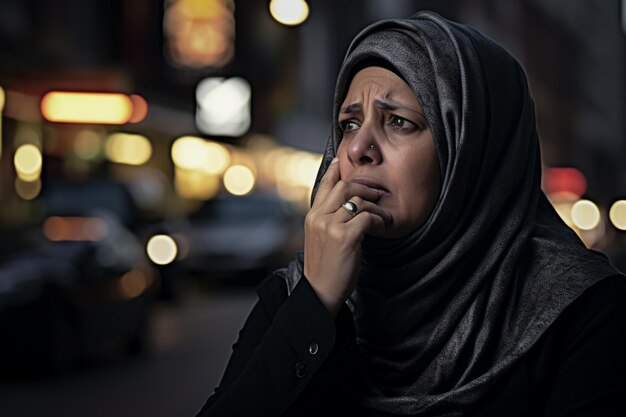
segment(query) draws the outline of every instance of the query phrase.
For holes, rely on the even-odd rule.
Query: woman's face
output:
[[[345,181],[360,183],[381,191],[381,197],[376,203],[389,212],[393,220],[384,231],[374,235],[383,238],[397,238],[405,236],[423,224],[430,214],[438,198],[440,187],[439,169],[433,136],[417,99],[408,85],[396,74],[382,67],[368,67],[355,74],[339,113],[338,121],[344,134],[337,150],[341,179]]]

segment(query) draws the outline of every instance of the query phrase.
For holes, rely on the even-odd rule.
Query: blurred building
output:
[[[59,176],[84,177],[110,174],[106,158],[84,163],[62,150],[71,148],[81,130],[74,126],[43,121],[37,101],[50,89],[118,92],[141,95],[150,107],[146,118],[139,123],[122,125],[124,132],[146,135],[153,146],[149,167],[159,171],[173,184],[174,169],[169,151],[174,140],[184,135],[194,135],[235,146],[243,145],[251,135],[267,135],[280,145],[320,154],[329,131],[334,80],[350,39],[367,24],[382,17],[407,16],[421,9],[432,9],[447,17],[472,24],[506,46],[526,68],[535,102],[545,165],[550,166],[573,166],[585,175],[588,186],[586,192],[605,212],[613,201],[626,195],[626,115],[624,0],[513,0],[505,2],[493,0],[327,0],[309,1],[309,18],[301,25],[289,26],[277,22],[268,11],[268,2],[248,0],[64,0],[3,0],[0,5],[0,85],[7,94],[3,117],[0,189],[3,219],[34,213],[20,202],[8,209],[6,200],[16,200],[15,175],[11,160],[18,145],[37,136],[44,149],[43,179]],[[206,134],[199,130],[194,121],[196,85],[206,77],[242,77],[251,87],[251,117],[248,132],[235,136]],[[50,150],[49,143],[65,144]],[[102,126],[89,126],[101,132]]]

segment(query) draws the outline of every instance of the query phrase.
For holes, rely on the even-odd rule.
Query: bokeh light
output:
[[[6,96],[5,91],[0,85],[0,111],[1,113],[4,109]]]
[[[207,173],[202,170],[188,170],[176,168],[175,173],[175,185],[176,191],[181,197],[190,199],[207,200],[216,196],[220,189],[220,180],[219,176]]]
[[[572,220],[575,226],[582,230],[591,230],[598,226],[600,222],[600,211],[596,204],[589,200],[579,200],[572,205],[571,212]]]
[[[575,227],[572,218],[572,207],[573,203],[569,201],[565,201],[561,202],[554,202],[552,203],[557,213],[566,224],[568,226],[571,228]]]
[[[566,199],[578,199],[586,193],[587,187],[587,180],[581,171],[572,167],[556,167],[554,168],[545,168],[543,178],[543,187],[546,193],[557,198]]]
[[[152,155],[152,146],[149,140],[144,136],[135,134],[121,133],[115,133],[108,137],[105,146],[105,152],[108,158],[113,162],[130,165],[143,165],[149,160]]]
[[[160,234],[151,237],[147,244],[147,254],[151,261],[158,265],[165,265],[169,264],[175,260],[178,251],[176,242],[171,236]]]
[[[272,0],[269,5],[269,9],[272,16],[275,20],[282,24],[292,26],[298,25],[304,22],[308,18],[309,12],[309,7],[305,0]]]
[[[222,174],[226,169],[230,163],[231,158],[229,150],[224,146],[215,142],[207,142],[205,143],[207,158],[207,162],[200,168],[208,174],[217,175]]]
[[[181,65],[194,68],[209,67],[221,67],[228,63],[234,54],[235,23],[234,14],[234,0],[165,0],[165,6],[163,21],[163,27],[168,55],[176,65]]]
[[[89,128],[81,130],[74,139],[73,150],[78,158],[84,160],[89,161],[97,159],[100,155],[103,147],[103,132]]]
[[[131,118],[133,114],[133,102],[127,95],[115,93],[93,93],[79,92],[53,91],[44,95],[41,101],[41,112],[45,119],[52,122],[79,123],[123,124],[128,122]]]
[[[612,223],[617,229],[622,230],[626,230],[626,200],[617,200],[611,207],[609,213],[609,217]]]
[[[96,217],[60,216],[53,216],[46,219],[43,225],[43,232],[45,237],[52,241],[98,241],[104,239],[108,234],[108,228],[106,223],[103,219]]]
[[[243,165],[234,165],[227,169],[224,175],[224,185],[227,191],[234,195],[240,196],[245,195],[251,192],[255,185],[255,175],[251,169]]]
[[[138,123],[144,120],[148,113],[148,104],[146,100],[141,96],[136,94],[133,94],[129,96],[133,104],[133,111],[131,116],[128,122],[131,123]]]
[[[120,296],[125,299],[132,299],[138,297],[146,291],[150,284],[149,280],[143,272],[138,269],[131,269],[119,278],[117,290]]]
[[[171,153],[172,160],[176,167],[189,170],[200,169],[205,165],[208,158],[208,149],[205,145],[205,140],[197,137],[189,136],[184,136],[175,140],[172,146]]]
[[[28,201],[32,200],[38,197],[41,191],[42,187],[41,179],[39,177],[33,181],[25,181],[19,178],[15,178],[15,190],[17,195],[22,199]]]
[[[14,157],[14,163],[17,174],[19,178],[25,181],[35,181],[40,175],[42,168],[42,155],[40,149],[31,144],[26,144],[19,147],[16,151]]]
[[[251,87],[247,81],[239,77],[234,77],[226,79],[217,77],[203,79],[196,88],[196,100],[197,104],[196,115],[196,125],[202,132],[213,135],[239,136],[244,134],[249,129],[251,121]]]

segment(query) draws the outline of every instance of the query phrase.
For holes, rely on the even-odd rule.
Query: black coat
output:
[[[240,332],[221,382],[197,416],[266,416],[375,415],[359,407],[350,397],[348,388],[357,353],[354,326],[350,310],[345,305],[334,321],[306,279],[301,279],[289,297],[283,275],[273,274],[257,288],[259,299]],[[486,416],[626,416],[626,283],[621,276],[606,278],[588,290],[566,310],[521,361],[492,389],[492,394],[475,409],[467,411],[467,415]]]

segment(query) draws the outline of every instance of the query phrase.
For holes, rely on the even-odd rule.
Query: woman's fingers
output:
[[[369,202],[375,202],[380,199],[380,195],[376,190],[361,184],[338,180],[330,191],[326,193],[324,201],[316,197],[317,204],[316,208],[318,208],[323,212],[328,214],[333,213],[346,202],[356,197]]]
[[[347,215],[347,221],[351,217],[355,217],[364,212],[368,212],[381,218],[384,224],[389,224],[392,220],[391,215],[385,210],[381,207],[374,203],[366,200],[358,196],[353,196],[347,200],[353,203],[356,208],[356,213],[353,214],[348,210],[342,206],[337,211],[341,212],[342,215],[344,211]],[[366,233],[370,231],[368,230]]]
[[[374,202],[380,198],[379,193],[375,190],[364,185],[340,180],[338,158],[334,158],[321,180],[313,203],[312,208],[319,208],[323,206],[322,211],[329,213],[334,212],[338,206],[340,206],[353,196],[358,196],[366,200]]]
[[[386,224],[391,223],[392,219],[390,214],[376,203],[380,198],[379,192],[365,185],[341,180],[338,163],[335,159],[329,166],[320,182],[314,202],[305,219],[304,266],[304,273],[318,296],[331,313],[335,314],[340,306],[351,293],[356,283],[361,260],[361,244],[365,235],[371,232],[384,230]],[[348,201],[352,203],[345,206]]]
[[[325,201],[329,193],[333,188],[340,178],[340,174],[338,160],[336,156],[331,162],[320,182],[313,204],[313,207],[319,206],[323,202]]]
[[[363,241],[365,234],[374,231],[383,231],[386,225],[385,222],[381,216],[368,211],[363,211],[355,216],[350,221],[345,224],[345,231],[347,239],[360,243]]]

